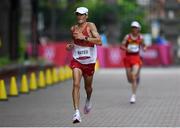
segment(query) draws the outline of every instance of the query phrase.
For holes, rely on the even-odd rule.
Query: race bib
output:
[[[130,50],[130,51],[135,53],[138,52],[139,52],[139,46],[135,44],[129,44],[128,46],[128,50]]]
[[[77,58],[84,57],[90,57],[90,48],[84,48],[80,47],[82,48],[77,48],[75,49],[76,55]]]

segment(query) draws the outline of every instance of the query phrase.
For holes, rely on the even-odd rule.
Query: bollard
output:
[[[26,94],[24,93],[29,93],[29,89],[26,75],[24,75],[26,74],[22,75],[21,85],[20,90],[20,92]]]
[[[68,73],[68,77],[69,79],[72,78],[72,71],[70,67],[68,65],[67,67]]]
[[[41,71],[39,73],[38,86],[38,88],[45,88],[46,86],[45,78],[44,73],[45,72]]]
[[[47,85],[52,85],[53,84],[51,71],[52,70],[48,69],[46,71],[46,81]]]
[[[97,59],[95,66],[95,71],[97,71],[98,70],[100,66],[99,65],[99,61]]]
[[[18,96],[18,89],[16,80],[15,76],[12,76],[10,82],[10,87],[9,96]]]
[[[60,81],[64,81],[65,79],[65,72],[63,67],[60,67],[59,70],[59,79]]]
[[[58,82],[58,78],[56,68],[53,68],[52,70],[53,82],[53,83],[57,83]]]
[[[6,89],[5,85],[4,80],[0,80],[0,101],[7,101],[8,99],[6,91]]]
[[[70,74],[69,76],[69,70],[68,66],[64,66],[65,76],[65,80],[69,79]]]
[[[33,71],[30,76],[30,88],[29,86],[30,90],[37,90],[37,84],[36,75]]]

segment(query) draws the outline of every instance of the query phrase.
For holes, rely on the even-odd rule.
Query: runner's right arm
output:
[[[74,48],[74,43],[72,39],[71,41],[67,43],[66,48],[66,50],[70,51],[71,50]],[[73,27],[72,25],[71,30],[72,35],[73,35],[73,31],[74,25]]]
[[[143,51],[146,51],[148,47],[144,42],[144,39],[142,39],[142,47]]]
[[[90,31],[92,35],[92,37],[86,37],[86,39],[84,40],[91,42],[92,42],[97,45],[102,45],[101,37],[100,36],[98,32],[95,24],[91,22],[89,22],[89,25],[88,23],[90,30]]]
[[[74,46],[73,41],[70,41],[66,46],[66,50],[70,51],[71,50],[75,47]]]
[[[123,50],[128,51],[127,46],[126,48],[126,44],[128,37],[128,35],[126,35],[123,40],[121,44],[120,43],[120,48]]]

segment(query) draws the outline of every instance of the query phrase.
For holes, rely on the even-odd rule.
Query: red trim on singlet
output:
[[[127,41],[125,46],[126,46],[127,49],[129,43],[130,44],[135,44],[139,45],[140,48],[140,45],[142,42],[141,36],[139,34],[136,40],[133,40],[131,36],[131,34],[129,34],[128,37]],[[138,55],[139,53],[140,52],[134,53],[132,53],[126,52],[126,55]]]
[[[94,47],[94,44],[91,42],[81,40],[77,39],[75,39],[73,38],[75,44],[77,45],[89,47]],[[88,27],[88,23],[87,23],[83,31],[82,32],[84,36],[89,37],[87,29]],[[76,31],[75,30],[75,28],[74,28],[72,32]]]

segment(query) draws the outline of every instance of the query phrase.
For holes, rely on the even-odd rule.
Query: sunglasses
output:
[[[78,16],[87,15],[85,14],[81,14],[77,12],[75,13],[77,17]]]

